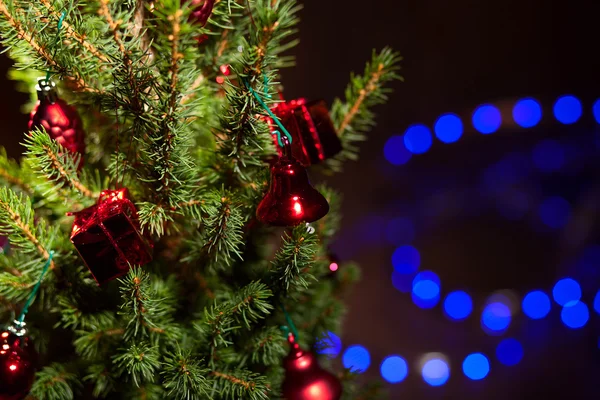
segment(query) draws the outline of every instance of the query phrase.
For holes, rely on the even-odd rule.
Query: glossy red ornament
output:
[[[271,167],[271,178],[269,190],[258,206],[256,215],[259,221],[274,226],[293,226],[303,222],[313,222],[325,216],[329,210],[329,205],[325,197],[310,184],[306,170],[291,154],[291,150],[288,140],[284,138],[285,145],[284,153]]]
[[[79,167],[83,165],[83,156],[85,152],[85,136],[81,119],[75,108],[69,105],[57,96],[56,87],[54,82],[40,78],[36,87],[38,97],[38,101],[31,113],[28,128],[30,131],[36,129],[44,129],[51,138],[68,150],[74,153],[78,153],[82,156],[80,160]]]
[[[152,260],[152,246],[149,240],[141,232],[136,208],[129,198],[127,188],[116,190],[106,190],[102,192],[96,205],[72,214],[75,218],[72,230],[71,240],[97,282],[103,284],[127,273],[132,265],[144,265]]]
[[[289,400],[339,400],[342,394],[342,385],[338,378],[333,374],[323,369],[318,363],[314,353],[302,350],[296,342],[294,337],[291,333],[287,338],[292,347],[289,354],[284,360],[285,377],[282,387],[282,394],[284,399]]]
[[[202,26],[206,24],[212,12],[216,0],[181,0],[182,5],[189,1],[190,4],[193,10],[191,13],[189,18],[190,22],[196,23]]]
[[[292,154],[302,165],[306,166],[319,163],[326,159],[334,156],[342,150],[341,142],[338,137],[325,102],[321,100],[308,102],[303,98],[277,104],[271,110],[280,120],[282,124],[292,136]],[[266,119],[274,131],[280,129],[270,118]],[[282,153],[278,146],[280,156]]]
[[[13,325],[7,329],[0,331],[0,400],[20,400],[26,397],[34,381],[35,369],[35,365],[37,358],[37,354],[30,340],[26,335],[25,324],[15,321]]]

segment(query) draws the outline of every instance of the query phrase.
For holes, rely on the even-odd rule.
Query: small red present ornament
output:
[[[152,260],[152,246],[149,240],[142,234],[135,205],[131,202],[127,188],[116,190],[106,190],[102,192],[96,205],[72,214],[75,218],[70,239],[99,285],[114,279],[127,273],[132,265],[144,265]]]
[[[292,137],[292,156],[304,166],[319,163],[339,153],[342,149],[341,142],[338,137],[325,102],[321,100],[307,102],[304,98],[298,99],[276,104],[271,110],[280,120],[283,126],[288,130]],[[266,118],[273,131],[279,130],[277,126],[271,118]],[[283,150],[277,145],[279,155],[283,156]],[[277,141],[276,135],[273,140]]]

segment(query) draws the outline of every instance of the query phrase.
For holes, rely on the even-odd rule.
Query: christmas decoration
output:
[[[212,12],[213,7],[215,3],[215,0],[189,0],[190,5],[194,9],[190,15],[190,21],[199,25],[204,26],[207,22]],[[188,0],[182,0],[181,2],[182,6]]]
[[[337,154],[343,149],[324,101],[320,100],[307,103],[304,98],[290,101],[276,104],[271,110],[280,120],[292,136],[292,154],[302,165],[307,166],[318,163]],[[270,117],[265,119],[275,131],[277,128]],[[281,156],[283,151],[278,148]]]
[[[48,134],[53,139],[65,148],[70,151],[81,155],[79,167],[83,166],[83,156],[85,152],[85,134],[83,130],[82,122],[77,111],[63,100],[58,97],[55,82],[43,78],[39,78],[36,88],[38,97],[38,101],[31,113],[28,125],[29,130],[39,129],[43,128]]]
[[[30,340],[26,335],[25,322],[14,321],[13,325],[0,333],[0,400],[19,400],[25,398],[29,391],[33,383],[35,372],[35,365],[37,358],[37,354]]]
[[[339,400],[342,394],[342,387],[341,383],[337,377],[331,373],[323,369],[318,363],[314,353],[302,350],[296,342],[294,335],[291,332],[287,337],[291,347],[289,355],[284,360],[285,377],[282,387],[282,394],[284,399],[289,400]]]
[[[71,241],[90,270],[99,285],[123,275],[129,271],[130,265],[143,265],[151,261],[151,245],[147,238],[141,234],[136,208],[129,198],[127,188],[116,190],[106,190],[102,192],[96,205],[73,214],[75,218],[72,230]]]
[[[220,66],[219,69],[222,75],[217,76],[216,78],[216,82],[220,84],[223,84],[225,81],[225,77],[229,76],[231,73],[230,67],[228,64],[224,64]]]
[[[293,226],[303,222],[313,222],[325,216],[329,210],[329,205],[326,199],[310,184],[306,170],[291,154],[291,147],[288,140],[284,138],[284,148],[283,155],[271,167],[271,180],[269,190],[258,206],[256,215],[261,222],[275,226]]]

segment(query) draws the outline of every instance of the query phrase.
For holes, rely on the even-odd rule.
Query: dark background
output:
[[[555,303],[549,318],[534,323],[518,314],[504,337],[516,337],[524,343],[525,357],[519,365],[505,368],[494,359],[494,348],[501,338],[487,335],[479,326],[479,314],[486,297],[498,290],[509,289],[517,298],[535,287],[548,291],[564,271],[560,268],[573,250],[566,233],[547,232],[526,220],[510,221],[494,212],[472,190],[472,182],[491,161],[518,149],[530,149],[535,141],[545,137],[580,137],[597,129],[589,111],[591,102],[600,95],[598,44],[599,3],[590,1],[554,2],[529,0],[493,2],[469,1],[375,1],[307,0],[302,14],[301,43],[297,49],[297,68],[284,73],[286,97],[325,98],[328,102],[342,93],[351,71],[360,72],[372,49],[389,45],[400,51],[404,57],[401,70],[406,82],[393,84],[395,91],[389,103],[377,108],[378,125],[363,148],[361,161],[346,166],[344,173],[329,180],[345,194],[343,231],[334,249],[342,259],[354,258],[363,266],[363,280],[348,298],[350,308],[342,337],[343,347],[358,343],[369,349],[372,361],[364,377],[383,382],[378,366],[388,354],[401,354],[409,363],[409,376],[404,382],[390,386],[392,398],[431,399],[596,399],[600,397],[600,352],[598,348],[599,318],[593,311],[587,327],[572,331],[563,326]],[[413,244],[421,250],[422,266],[437,272],[442,280],[442,295],[451,289],[466,289],[474,296],[474,313],[466,322],[447,321],[439,306],[429,311],[414,306],[409,295],[396,291],[390,283],[392,247],[382,233],[389,218],[405,215],[427,206],[430,199],[459,206],[451,217],[419,229]],[[444,145],[435,141],[429,153],[414,157],[405,166],[393,167],[384,160],[382,147],[389,136],[402,133],[410,124],[421,122],[431,126],[437,115],[453,111],[464,117],[465,127],[474,108],[485,101],[500,105],[522,96],[534,96],[544,107],[543,124],[533,130],[504,129],[487,136],[467,132],[456,144]],[[2,141],[13,155],[19,150],[16,144],[25,129],[27,117],[18,110],[27,97],[14,91],[12,81],[1,79]],[[527,185],[564,189],[576,209],[581,193],[593,192],[597,164],[590,162],[578,176],[532,177]],[[432,388],[422,381],[417,360],[427,352],[441,352],[450,360],[451,378],[443,387]],[[562,127],[551,119],[552,101],[565,92],[577,95],[584,103],[584,117],[576,127]],[[491,374],[481,382],[470,381],[462,375],[461,364],[466,354],[478,351],[485,353],[491,361]],[[0,74],[4,77],[10,61],[1,57]],[[585,239],[594,243],[594,229]],[[589,222],[594,228],[598,224],[593,214]]]

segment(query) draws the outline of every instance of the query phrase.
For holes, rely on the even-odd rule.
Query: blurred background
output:
[[[328,181],[345,194],[343,229],[333,249],[341,269],[350,258],[362,264],[363,279],[348,298],[349,310],[343,334],[330,332],[328,353],[335,363],[361,371],[365,379],[379,381],[390,390],[392,399],[598,399],[600,395],[600,160],[600,57],[597,50],[599,3],[587,1],[553,3],[539,0],[506,0],[501,2],[453,1],[376,1],[305,1],[296,69],[284,72],[285,96],[332,99],[342,94],[351,71],[360,72],[372,49],[390,45],[402,53],[404,83],[396,83],[389,104],[378,108],[379,124],[362,150],[362,158]],[[26,128],[27,116],[18,109],[28,96],[15,92],[13,82],[1,78],[2,143],[13,156],[20,152],[19,142]],[[0,74],[5,77],[10,61],[0,58]]]

